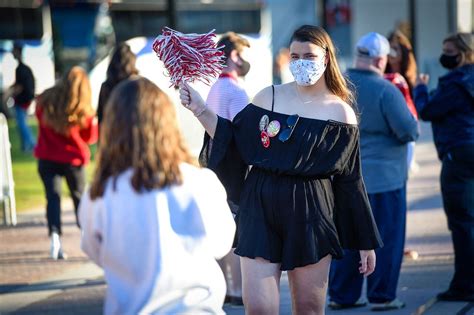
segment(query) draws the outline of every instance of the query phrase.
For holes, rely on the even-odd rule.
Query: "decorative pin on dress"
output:
[[[267,149],[270,145],[270,138],[274,137],[279,133],[280,129],[280,125],[279,121],[275,120],[269,122],[269,118],[268,115],[263,115],[260,120],[259,124],[259,128],[261,132],[261,137],[262,145]]]

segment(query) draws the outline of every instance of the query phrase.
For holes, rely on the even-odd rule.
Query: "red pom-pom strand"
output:
[[[216,47],[215,38],[216,36],[213,30],[205,34],[184,34],[170,28],[165,27],[160,35],[155,40],[153,44],[153,49],[158,57],[164,64],[170,78],[171,84],[176,86],[183,82],[191,82],[198,80],[208,84],[221,73],[224,63],[224,53],[221,47]]]

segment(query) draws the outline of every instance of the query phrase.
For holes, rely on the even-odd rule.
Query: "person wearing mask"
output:
[[[46,210],[47,214],[48,230],[51,241],[50,254],[53,259],[65,259],[66,255],[63,249],[60,238],[62,234],[61,213],[61,193],[62,177],[65,177],[74,205],[77,225],[77,219],[79,202],[85,186],[85,167],[90,159],[90,150],[88,145],[96,142],[98,134],[98,129],[94,111],[91,104],[91,89],[88,77],[84,69],[76,66],[70,69],[53,87],[44,91],[37,99],[36,116],[39,123],[38,141],[33,153],[38,160],[38,170],[45,189],[47,204]]]
[[[13,48],[13,56],[19,62],[15,72],[15,82],[6,94],[13,97],[15,105],[16,120],[21,142],[21,150],[25,152],[31,152],[36,144],[30,128],[27,122],[28,114],[27,112],[29,107],[35,96],[35,80],[31,68],[24,63],[22,58],[23,46],[19,43],[15,41]]]
[[[413,95],[413,90],[416,84],[417,72],[417,66],[415,57],[412,46],[408,38],[399,30],[396,30],[389,34],[388,38],[390,45],[390,52],[388,56],[388,62],[386,68],[385,73],[398,73],[404,78],[408,86],[410,95]]]
[[[119,43],[113,51],[106,75],[107,75],[106,80],[101,86],[97,110],[97,116],[100,125],[102,123],[105,104],[106,104],[114,87],[122,81],[138,74],[138,71],[136,67],[136,55],[131,50],[130,46],[125,43]]]
[[[229,253],[235,232],[235,224],[227,204],[225,189],[212,171],[199,167],[186,146],[179,130],[174,106],[166,94],[146,78],[137,77],[123,81],[116,86],[106,106],[95,172],[91,186],[81,200],[79,215],[82,230],[81,248],[92,260],[104,269],[107,286],[104,314],[224,314],[222,307],[226,290],[224,278],[216,260]]]
[[[207,103],[208,107],[221,117],[230,121],[248,104],[249,100],[248,96],[243,87],[239,77],[244,77],[250,71],[250,63],[243,58],[246,50],[250,47],[249,41],[233,32],[228,32],[220,38],[216,47],[223,47],[226,66],[213,86],[212,86],[207,98]],[[219,263],[225,276],[227,285],[227,293],[225,302],[235,305],[243,305],[242,296],[242,283],[240,263],[239,257],[232,252],[220,260]],[[230,206],[234,214],[237,213],[237,206],[230,201]],[[217,173],[218,177],[221,174]]]
[[[210,169],[222,171],[221,178],[228,179],[225,184],[229,199],[238,205],[237,222],[237,246],[234,252],[240,256],[243,281],[243,298],[246,314],[278,314],[280,298],[279,284],[282,271],[287,270],[290,284],[293,314],[324,314],[329,266],[332,258],[342,258],[343,248],[359,250],[361,265],[351,267],[358,273],[369,275],[375,268],[374,249],[382,245],[371,211],[360,169],[359,132],[356,115],[351,105],[353,98],[339,69],[332,40],[323,28],[304,24],[293,33],[290,44],[291,61],[290,66],[295,81],[287,84],[267,87],[258,93],[253,100],[230,121],[215,114],[195,90],[187,84],[180,85],[181,103],[195,115],[212,139],[212,146],[205,142],[201,158]]]
[[[413,100],[413,89],[415,85],[417,72],[417,67],[415,58],[411,44],[408,38],[400,31],[396,30],[390,34],[388,38],[390,45],[390,52],[388,56],[388,61],[384,76],[388,80],[394,84],[402,93],[409,109],[413,116],[418,120],[418,115]],[[408,143],[408,150],[407,158],[409,170],[414,172],[418,170],[419,167],[415,159],[415,142],[413,141]],[[416,255],[416,252],[411,251],[407,251],[406,254],[411,256]]]
[[[413,89],[415,85],[417,73],[417,66],[413,50],[409,40],[399,29],[389,34],[388,38],[390,45],[390,52],[388,56],[388,62],[385,71],[384,78],[388,80],[398,88],[402,92],[409,110],[418,122],[418,114],[413,99]],[[417,172],[419,170],[419,166],[415,158],[415,141],[412,141],[407,144],[407,159],[409,174]],[[409,249],[404,249],[404,255],[413,259],[417,259],[419,255],[416,251]]]
[[[355,67],[347,72],[348,78],[354,85],[357,97],[357,104],[360,115],[360,126],[362,173],[366,186],[371,207],[384,244],[383,248],[376,249],[378,268],[367,279],[367,297],[372,310],[385,310],[402,308],[405,304],[396,298],[396,292],[403,255],[405,237],[406,215],[407,208],[406,199],[406,184],[408,175],[407,162],[407,143],[418,138],[418,123],[410,112],[400,91],[383,77],[390,49],[389,41],[379,33],[371,32],[360,38],[356,46]],[[362,306],[366,305],[365,298],[361,296],[364,277],[355,271],[360,261],[357,251],[346,251],[343,259],[332,262],[329,283],[330,308],[337,309]]]
[[[439,294],[437,299],[448,301],[474,301],[474,150],[474,37],[472,33],[457,33],[447,37],[443,40],[442,53],[440,57],[440,64],[450,71],[445,75],[440,77],[437,88],[429,95],[427,85],[430,78],[424,74],[420,74],[418,84],[415,88],[415,103],[419,114],[422,120],[431,122],[434,140],[438,155],[442,163],[440,179],[443,204],[452,238],[455,258],[455,271],[448,290]]]

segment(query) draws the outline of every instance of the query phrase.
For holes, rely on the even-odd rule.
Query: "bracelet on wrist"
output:
[[[207,110],[207,106],[203,106],[203,107],[199,112],[195,113],[194,112],[194,116],[198,118],[199,117]]]

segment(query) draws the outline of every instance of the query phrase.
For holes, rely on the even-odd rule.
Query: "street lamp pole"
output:
[[[415,0],[409,0],[409,15],[411,34],[411,42],[414,55],[417,57],[417,34],[416,30],[417,24],[416,11],[416,7]]]
[[[175,0],[167,0],[167,7],[168,23],[170,28],[176,29],[177,24],[177,20],[176,7]]]

